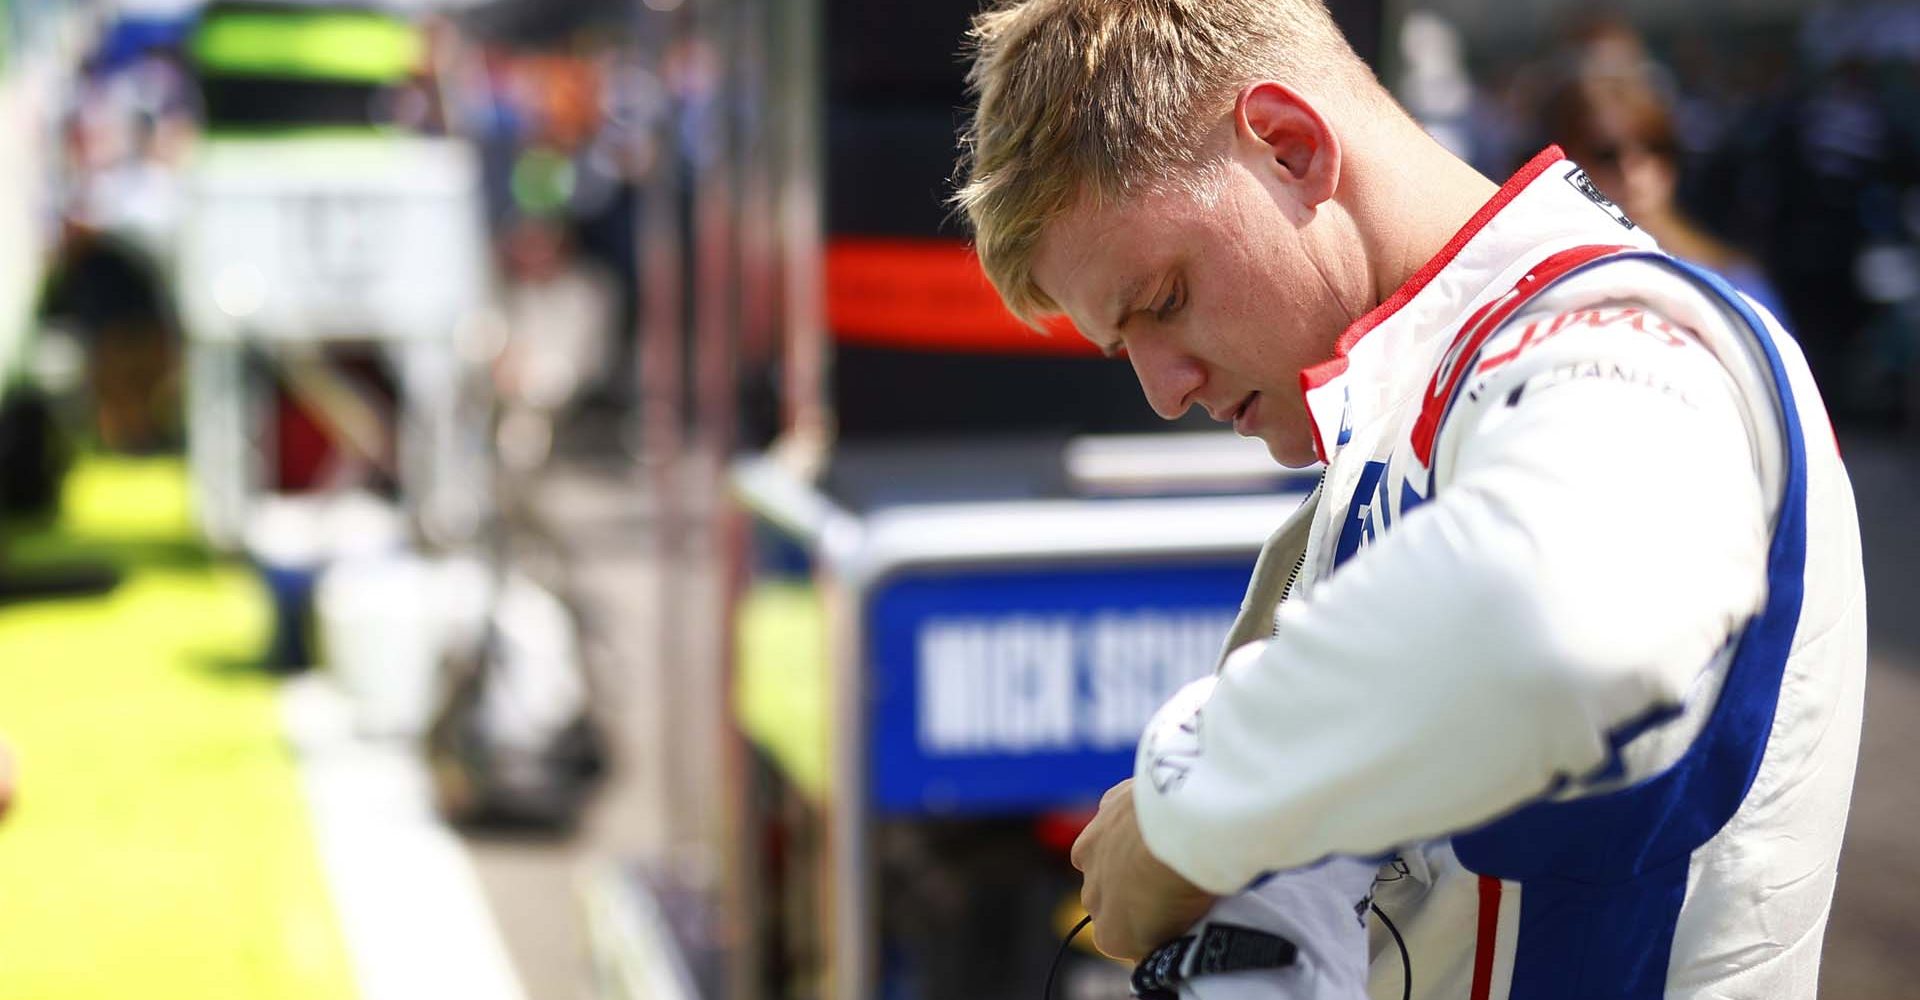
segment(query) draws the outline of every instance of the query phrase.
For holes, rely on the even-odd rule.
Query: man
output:
[[[1498,187],[1448,154],[1395,106],[1316,0],[1024,0],[995,7],[975,21],[977,114],[966,139],[964,206],[984,268],[1011,308],[1027,318],[1062,312],[1095,344],[1131,360],[1150,404],[1169,419],[1198,404],[1290,465],[1327,464],[1321,488],[1266,546],[1220,670],[1161,710],[1142,740],[1134,780],[1112,790],[1074,850],[1098,946],[1135,959],[1191,926],[1318,877],[1328,857],[1379,863],[1370,901],[1370,992],[1376,997],[1812,997],[1858,745],[1865,653],[1864,598],[1853,497],[1821,402],[1798,349],[1774,320],[1716,280],[1671,261],[1554,148]],[[1193,965],[1163,952],[1149,967]]]

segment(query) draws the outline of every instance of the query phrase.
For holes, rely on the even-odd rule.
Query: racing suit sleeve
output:
[[[1296,867],[1333,854],[1367,855],[1477,826],[1564,785],[1573,789],[1619,760],[1612,738],[1630,725],[1714,695],[1731,639],[1763,603],[1770,518],[1743,406],[1727,369],[1692,336],[1654,337],[1638,322],[1580,324],[1485,375],[1448,415],[1436,448],[1434,494],[1307,593],[1282,604],[1274,637],[1230,655],[1196,713],[1161,712],[1143,740],[1134,782],[1138,821],[1152,853],[1200,887],[1221,894],[1237,891],[1262,872]],[[1665,765],[1646,757],[1630,761],[1620,780],[1634,781]],[[1512,338],[1505,330],[1481,356],[1497,358]]]

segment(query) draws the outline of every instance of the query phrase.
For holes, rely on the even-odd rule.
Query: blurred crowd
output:
[[[1565,22],[1550,45],[1469,52],[1460,32],[1440,15],[1414,13],[1401,35],[1401,76],[1393,82],[1407,105],[1459,154],[1498,179],[1547,142],[1559,143],[1605,193],[1671,252],[1714,268],[1786,319],[1804,346],[1833,411],[1843,423],[1903,427],[1920,415],[1920,389],[1913,378],[1920,327],[1920,8],[1908,3],[1824,5],[1796,19],[1732,25],[1707,16],[1671,18],[1665,32],[1642,32],[1618,14],[1583,13]]]
[[[605,23],[523,37],[512,19],[429,17],[424,23],[425,52],[414,80],[381,96],[369,122],[395,134],[450,135],[469,140],[480,162],[497,301],[491,334],[484,338],[501,425],[496,445],[509,466],[536,466],[551,452],[554,418],[582,407],[627,410],[634,399],[635,332],[640,316],[643,211],[664,212],[681,231],[691,225],[687,179],[712,155],[709,118],[722,67],[680,19],[651,14],[610,28]],[[191,21],[134,18],[106,21],[60,101],[58,154],[48,166],[58,224],[40,307],[46,356],[70,346],[91,408],[91,431],[108,449],[140,451],[179,446],[179,318],[169,287],[191,158],[207,116],[187,59]]]
[[[1920,333],[1920,7],[1870,3],[1818,9],[1800,18],[1724,31],[1702,18],[1674,18],[1663,32],[1644,34],[1622,17],[1588,13],[1563,23],[1552,46],[1509,44],[1420,8],[1403,18],[1389,82],[1432,131],[1491,177],[1502,178],[1546,142],[1559,142],[1607,195],[1673,252],[1713,267],[1790,320],[1842,421],[1900,427],[1920,408],[1913,372]],[[664,37],[636,40],[631,32],[559,31],[530,42],[478,22],[431,21],[424,66],[377,114],[392,129],[469,137],[481,156],[498,296],[494,390],[502,411],[497,445],[507,465],[531,468],[551,453],[555,417],[587,405],[625,411],[634,403],[645,212],[669,214],[669,227],[689,235],[695,226],[686,190],[711,157],[715,96],[729,67],[668,15],[649,21]],[[166,295],[169,235],[181,212],[181,166],[192,150],[199,106],[181,49],[186,26],[133,21],[107,26],[65,100],[54,180],[62,231],[42,303],[49,327],[67,334],[93,393],[95,431],[107,447],[141,450],[178,443],[178,329]]]

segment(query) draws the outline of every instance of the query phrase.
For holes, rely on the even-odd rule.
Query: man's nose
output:
[[[1130,344],[1129,356],[1148,403],[1157,415],[1166,420],[1174,420],[1185,414],[1205,380],[1204,370],[1197,361],[1174,352],[1158,349],[1135,350]]]

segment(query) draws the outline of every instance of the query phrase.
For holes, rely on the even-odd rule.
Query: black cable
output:
[[[1042,1000],[1052,1000],[1054,983],[1061,963],[1066,956],[1073,940],[1085,928],[1090,925],[1092,917],[1088,915],[1083,917],[1063,939],[1049,969]]]
[[[1403,1000],[1410,1000],[1411,994],[1412,972],[1410,954],[1400,933],[1395,925],[1376,904],[1369,902],[1370,909],[1382,922],[1392,935],[1399,949],[1403,965]]]

